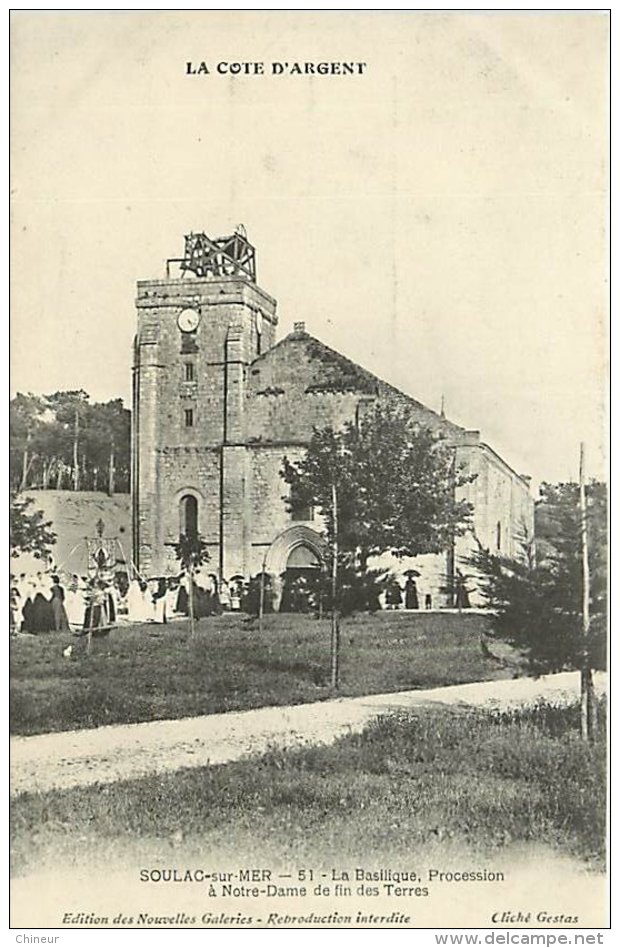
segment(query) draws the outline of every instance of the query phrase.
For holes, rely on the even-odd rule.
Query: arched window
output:
[[[188,539],[195,539],[198,535],[198,502],[195,496],[189,494],[182,497],[180,503],[180,532],[185,535]]]

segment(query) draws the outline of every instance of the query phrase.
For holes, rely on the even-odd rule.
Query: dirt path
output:
[[[360,731],[371,721],[386,712],[431,704],[500,707],[520,706],[545,698],[561,704],[573,700],[579,695],[579,673],[571,672],[535,679],[524,678],[512,680],[475,683],[434,689],[339,699],[295,706],[273,707],[188,718],[12,738],[10,743],[11,765],[11,794],[110,783],[184,768],[220,764],[263,753],[271,748],[331,743],[342,735]],[[606,691],[606,675],[596,676],[597,692]]]

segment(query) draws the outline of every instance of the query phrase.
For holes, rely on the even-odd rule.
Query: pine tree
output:
[[[493,634],[522,651],[527,659],[530,672],[540,674],[581,667],[584,644],[582,622],[582,568],[578,485],[573,483],[556,484],[543,484],[536,510],[535,544],[524,545],[522,557],[514,559],[500,556],[482,548],[472,556],[472,564],[479,575],[483,594],[488,604],[494,611]],[[606,662],[607,588],[607,498],[605,484],[593,481],[586,490],[591,582],[589,648],[592,667],[604,669]]]

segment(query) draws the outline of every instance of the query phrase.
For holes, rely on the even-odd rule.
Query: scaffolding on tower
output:
[[[242,277],[256,283],[256,256],[255,249],[248,240],[244,226],[240,223],[232,235],[210,238],[205,232],[185,234],[185,249],[183,258],[169,258],[166,263],[167,278],[170,278],[170,264],[177,263],[183,277],[188,271],[201,278],[216,279],[226,276]]]

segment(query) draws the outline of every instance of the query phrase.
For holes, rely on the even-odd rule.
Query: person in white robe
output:
[[[231,611],[240,611],[241,607],[242,587],[242,580],[236,578],[231,581],[229,588],[230,594],[230,605]]]
[[[21,596],[19,590],[18,582],[15,577],[10,584],[10,630],[12,635],[20,631],[23,620],[23,614],[21,606]]]
[[[78,576],[74,573],[65,591],[65,609],[70,627],[80,629],[83,627],[85,608],[86,606],[84,592]]]
[[[153,610],[152,617],[154,622],[162,624],[166,622],[166,598],[164,585],[165,581],[161,579],[154,579],[151,584],[153,604]]]
[[[114,578],[109,584],[107,589],[111,610],[111,615],[115,623],[118,619],[121,599],[119,588]]]
[[[143,621],[144,602],[142,590],[138,579],[134,579],[130,581],[128,591],[126,597],[128,616],[129,621],[136,623]]]
[[[142,580],[135,580],[131,581],[127,596],[128,610],[128,617],[131,622],[138,623],[145,623],[153,620],[154,614],[152,592],[148,583]]]
[[[231,596],[228,582],[223,579],[220,585],[219,598],[220,605],[223,611],[229,611],[231,608]]]
[[[177,581],[170,578],[167,583],[167,587],[165,596],[166,606],[165,605],[167,621],[176,616],[176,612],[179,593],[179,587]]]
[[[13,584],[16,591],[14,619],[15,623],[15,627],[17,631],[21,631],[24,622],[23,607],[30,594],[30,584],[25,573],[21,573]]]

